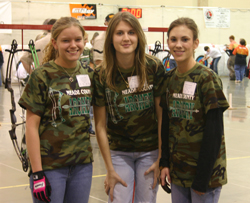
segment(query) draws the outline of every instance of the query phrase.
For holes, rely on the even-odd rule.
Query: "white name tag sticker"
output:
[[[195,91],[197,84],[197,83],[186,81],[185,80],[183,90],[183,94],[192,95],[196,94],[195,93]]]
[[[86,74],[82,74],[84,75],[76,75],[76,76],[78,83],[79,87],[87,87],[91,86],[91,82],[89,76]]]
[[[138,88],[139,86],[139,79],[140,81],[139,76],[130,76],[132,77],[128,77],[128,80],[130,89]]]

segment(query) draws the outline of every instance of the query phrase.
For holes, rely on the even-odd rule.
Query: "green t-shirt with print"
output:
[[[198,63],[194,67],[186,73],[180,74],[176,68],[170,71],[166,74],[164,83],[166,84],[166,94],[163,95],[161,99],[161,106],[168,111],[170,121],[169,126],[170,171],[172,183],[184,187],[191,187],[193,181],[195,177],[197,164],[202,140],[205,128],[206,116],[207,112],[211,109],[221,108],[224,112],[229,107],[228,103],[223,92],[222,83],[218,75],[206,67]],[[214,165],[213,172],[209,184],[211,188],[217,187],[227,183],[226,159],[225,146],[225,139],[223,134],[220,150],[220,152]]]
[[[90,137],[88,131],[90,123],[89,109],[91,105],[93,92],[93,70],[87,66],[83,66],[78,60],[76,68],[70,69],[66,69],[68,75],[63,68],[55,64],[53,60],[36,69],[32,72],[31,76],[19,101],[19,105],[24,108],[29,110],[35,114],[41,117],[39,128],[40,144],[40,149],[42,161],[42,166],[43,170],[54,169],[77,164],[89,163],[93,161],[92,149],[90,141]],[[73,76],[73,82],[69,82],[69,75]]]
[[[131,83],[128,89],[124,80],[128,82],[128,78],[131,77],[131,81],[137,79],[137,77],[133,67],[125,70],[120,68],[120,73],[117,69],[115,72],[115,83],[117,91],[111,90],[106,84],[106,78],[102,77],[102,84],[99,79],[100,73],[100,67],[95,70],[94,77],[95,90],[94,97],[94,104],[98,106],[105,106],[108,113],[107,131],[111,150],[114,150],[130,152],[149,151],[154,150],[158,148],[158,135],[157,118],[154,99],[155,97],[159,97],[164,93],[164,89],[162,87],[162,83],[164,78],[165,70],[162,63],[157,59],[153,60],[147,57],[148,61],[147,65],[148,79],[148,85],[145,85],[141,91],[137,92],[138,83]]]

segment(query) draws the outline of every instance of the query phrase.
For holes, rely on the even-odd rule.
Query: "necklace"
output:
[[[127,88],[129,88],[129,84],[124,78],[119,68],[118,69],[118,70],[122,78],[125,83]],[[132,78],[135,68],[134,66],[133,72],[132,70],[131,76]]]
[[[61,66],[65,72],[69,77],[69,81],[72,82],[74,81],[73,76],[74,78],[74,74],[78,71],[77,67],[76,69],[71,75],[67,72],[65,68]]]

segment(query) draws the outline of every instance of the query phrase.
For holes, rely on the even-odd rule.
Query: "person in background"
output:
[[[91,105],[93,90],[93,70],[87,66],[82,66],[79,59],[84,47],[83,41],[85,32],[78,20],[72,17],[61,17],[53,26],[51,32],[51,40],[45,49],[44,64],[33,71],[22,95],[19,101],[19,105],[27,110],[26,119],[26,141],[30,164],[30,185],[34,203],[47,202],[56,203],[61,202],[88,203],[92,179],[92,167],[93,157],[90,136],[88,131],[90,123],[89,109]]]
[[[226,155],[225,148],[225,142],[223,124],[223,113],[229,106],[224,94],[221,80],[215,72],[194,60],[194,51],[199,46],[198,32],[198,28],[195,22],[189,18],[178,18],[170,24],[167,35],[168,35],[167,41],[171,54],[173,54],[177,64],[176,68],[171,70],[166,73],[164,82],[165,92],[161,99],[161,105],[163,109],[161,134],[162,144],[162,153],[160,163],[161,174],[160,177],[163,188],[169,183],[171,183],[171,193],[172,203],[218,203],[222,185],[227,183]]]
[[[49,30],[43,30],[43,32],[37,35],[35,39],[35,41],[36,41],[46,36],[49,32]],[[49,18],[45,19],[45,20],[42,25],[51,25],[49,24],[48,24],[51,19]]]
[[[212,65],[210,67],[212,70],[218,74],[218,63],[221,58],[221,54],[219,50],[216,48],[205,46],[204,49],[206,52],[206,54],[205,54],[203,59],[202,60],[204,61],[211,57],[213,59],[212,61]]]
[[[2,68],[4,61],[3,53],[2,48],[0,45],[0,86],[2,86]]]
[[[38,51],[37,53],[39,64],[41,65],[43,61],[44,55],[44,50],[46,46],[49,42],[51,38],[51,34],[49,30],[48,33],[44,36],[38,40],[34,42],[36,50],[40,49],[39,53]],[[22,63],[24,67],[28,74],[31,74],[32,70],[33,72],[32,65],[33,61],[34,61],[31,53],[29,52],[24,52],[20,60]],[[48,23],[48,25],[53,25],[56,21],[56,19],[50,19]]]
[[[88,65],[93,69],[94,69],[93,58],[93,52],[87,47],[86,46],[86,45],[88,41],[88,33],[85,32],[84,41],[84,50],[81,56],[80,57],[80,61],[87,65]]]
[[[235,40],[235,38],[232,34],[229,38],[230,44],[226,46],[227,47],[223,50],[228,53],[229,57],[227,62],[227,66],[229,71],[229,76],[230,80],[235,80],[235,72],[234,68],[235,62],[235,55],[233,55],[233,52],[234,50],[238,45]]]
[[[100,35],[98,34],[100,33],[96,32],[93,34],[91,41],[90,39],[90,42],[92,46],[93,49],[93,47],[95,38]]]
[[[87,46],[86,48],[86,45],[88,41],[88,35],[85,31],[84,40],[84,50],[82,54],[81,55],[79,60],[85,65],[87,65],[91,67],[92,69],[94,68],[93,61],[93,55],[91,51]],[[90,125],[89,132],[91,135],[95,135],[95,131],[93,129],[93,122],[92,124],[93,116],[93,106],[91,106],[90,109],[90,122],[91,120]]]
[[[244,77],[245,72],[247,64],[246,63],[246,57],[248,56],[249,52],[249,51],[246,46],[246,42],[244,38],[240,39],[240,44],[234,49],[233,54],[236,55],[235,62],[235,72],[236,78],[235,83],[241,83]]]
[[[103,62],[95,69],[94,78],[94,114],[96,130],[96,136],[105,164],[107,170],[107,174],[104,185],[105,191],[109,196],[108,202],[123,203],[132,203],[134,184],[135,182],[135,191],[134,202],[146,202],[155,203],[158,189],[160,149],[159,147],[161,143],[160,135],[161,117],[160,98],[163,93],[162,83],[164,78],[165,68],[160,60],[145,53],[146,40],[144,32],[137,18],[128,12],[118,12],[110,21],[106,33]],[[108,122],[106,119],[106,111],[108,115]]]
[[[100,35],[95,38],[93,45],[93,58],[95,66],[99,65],[102,62],[103,58],[103,54],[105,38],[106,32],[102,32]],[[113,18],[114,15],[115,14],[111,13],[107,15],[105,19],[104,25],[107,26],[108,26],[109,23],[112,18]]]

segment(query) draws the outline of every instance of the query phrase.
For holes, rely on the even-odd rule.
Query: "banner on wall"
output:
[[[92,19],[96,19],[97,17],[97,15],[96,4],[69,4],[70,8],[71,17],[74,17],[79,20]]]
[[[205,26],[208,28],[230,28],[230,11],[229,9],[221,8],[203,8],[204,19],[205,21]]]
[[[12,24],[12,19],[11,15],[12,17],[11,8],[11,2],[0,2],[0,23],[3,24]],[[12,33],[12,30],[10,29],[0,29],[0,33]]]

